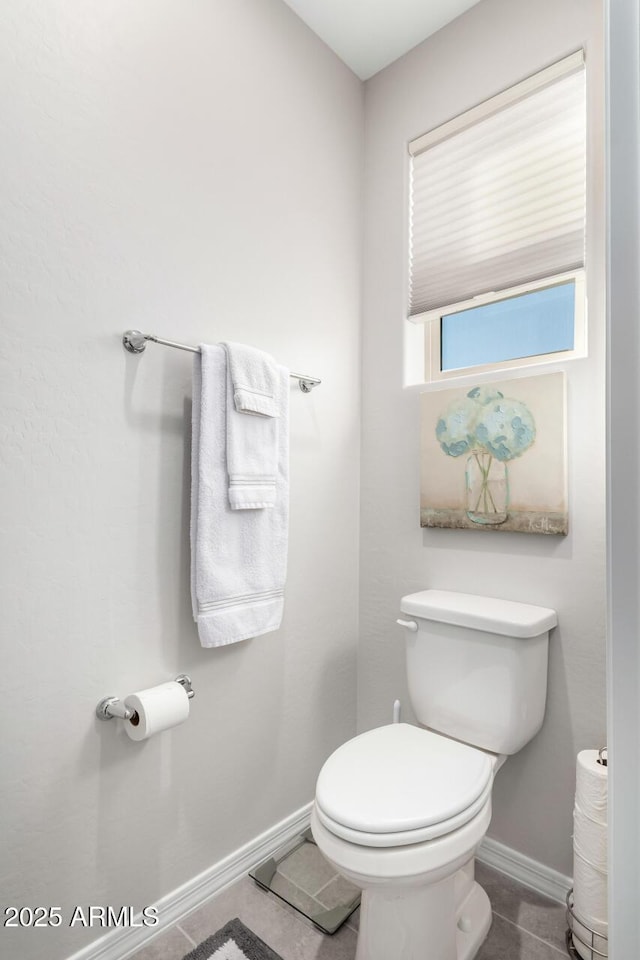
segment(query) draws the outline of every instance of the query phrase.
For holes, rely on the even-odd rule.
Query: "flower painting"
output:
[[[422,407],[421,526],[551,534],[566,534],[568,530],[566,478],[565,403],[565,382],[563,372],[539,376],[425,393],[421,397]]]

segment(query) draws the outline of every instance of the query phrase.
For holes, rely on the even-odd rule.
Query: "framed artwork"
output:
[[[568,534],[565,374],[561,372],[468,387],[426,392],[421,395],[421,526],[564,535]]]

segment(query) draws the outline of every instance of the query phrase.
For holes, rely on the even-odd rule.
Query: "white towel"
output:
[[[233,510],[270,508],[276,503],[276,483],[278,452],[278,418],[279,368],[271,356],[252,347],[234,343],[222,343],[227,356],[227,466],[229,477],[229,502]]]
[[[233,397],[235,408],[239,413],[247,413],[259,416],[278,417],[277,396],[279,379],[278,366],[270,355],[256,348],[232,342],[223,342],[222,346],[226,349],[233,388]]]
[[[201,353],[194,358],[193,384],[191,544],[193,613],[203,647],[224,645],[279,629],[283,611],[287,555],[289,492],[289,433],[288,426],[289,376],[286,368],[278,367],[277,409],[280,415],[271,422],[277,424],[277,462],[274,506],[267,510],[232,510],[228,496],[226,412],[228,393],[226,352],[221,346],[201,346]]]

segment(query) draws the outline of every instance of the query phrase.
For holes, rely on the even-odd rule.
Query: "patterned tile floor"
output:
[[[285,960],[354,960],[358,919],[358,910],[333,937],[323,934],[295,910],[273,894],[264,892],[250,877],[244,877],[229,887],[136,953],[130,960],[178,960],[236,915]],[[567,960],[564,939],[566,926],[564,906],[542,896],[481,863],[476,863],[476,877],[489,895],[493,908],[493,922],[489,935],[475,960]],[[288,880],[303,891],[319,883],[306,860],[290,866]],[[319,863],[320,880],[325,880],[326,867]]]

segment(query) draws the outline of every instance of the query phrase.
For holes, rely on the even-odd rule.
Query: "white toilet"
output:
[[[518,752],[540,729],[545,711],[549,631],[558,623],[554,610],[515,602],[430,589],[404,597],[400,609],[412,619],[398,621],[406,631],[406,658],[410,698],[417,720],[429,729],[399,722],[366,732],[342,745],[325,762],[318,779],[311,825],[316,845],[339,872],[363,889],[356,960],[472,960],[483,942],[491,925],[491,907],[485,891],[474,881],[474,855],[487,830],[491,816],[491,795],[494,776],[508,755]]]

